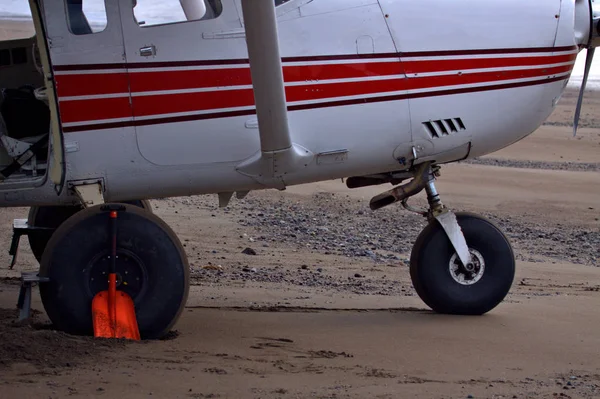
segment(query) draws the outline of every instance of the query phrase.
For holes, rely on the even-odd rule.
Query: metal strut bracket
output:
[[[440,224],[444,230],[464,266],[467,266],[471,261],[471,254],[455,214],[453,213],[443,205],[434,184],[435,177],[439,175],[439,167],[437,167],[430,162],[426,162],[417,166],[413,173],[414,178],[408,183],[404,185],[396,187],[372,198],[370,204],[370,209],[375,210],[384,207],[396,202],[400,201],[407,210],[417,213],[428,218],[428,220],[436,219]],[[427,193],[427,198],[430,209],[427,211],[421,211],[408,206],[407,199],[422,191],[424,188]]]
[[[83,184],[73,185],[73,188],[81,201],[82,205],[86,208],[90,207],[95,205],[104,203],[103,190],[102,184],[99,182],[95,182],[90,184]]]
[[[462,230],[457,220],[456,215],[443,205],[434,184],[435,177],[439,175],[439,168],[431,171],[429,175],[428,180],[425,186],[428,202],[430,206],[430,210],[429,215],[437,220],[441,225],[464,266],[471,264],[471,255]]]
[[[461,261],[465,266],[471,263],[471,255],[463,233],[457,221],[456,215],[452,212],[447,210],[435,215],[434,217],[440,224],[446,233],[458,255]]]

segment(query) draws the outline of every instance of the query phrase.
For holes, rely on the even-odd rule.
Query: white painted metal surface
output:
[[[431,0],[292,0],[276,8],[290,141],[272,141],[263,149],[274,150],[293,144],[294,161],[280,169],[279,187],[308,182],[406,169],[413,162],[449,162],[494,152],[532,133],[550,114],[563,91],[586,31],[581,0],[492,0],[483,2]],[[147,26],[137,24],[130,0],[106,0],[107,26],[103,32],[76,36],[68,29],[63,0],[44,0],[44,10],[65,141],[78,143],[76,149],[66,153],[68,180],[104,178],[107,201],[224,192],[240,192],[274,186],[264,178],[265,169],[253,167],[261,153],[261,136],[255,106],[241,0],[221,0],[222,9],[209,9],[202,20]],[[0,205],[22,206],[73,200],[72,193],[66,192],[58,199],[48,183],[45,187],[0,197]],[[274,166],[280,159],[275,155],[270,160]]]

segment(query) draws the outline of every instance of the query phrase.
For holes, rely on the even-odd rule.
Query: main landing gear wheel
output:
[[[122,290],[131,296],[134,302],[141,339],[156,339],[165,335],[177,321],[186,303],[189,289],[189,266],[183,247],[174,232],[158,216],[131,205],[124,205],[124,210],[119,212],[116,271],[117,275],[117,290]],[[40,276],[49,278],[49,282],[40,285],[40,294],[47,315],[58,330],[77,335],[91,335],[93,331],[91,308],[92,298],[99,292],[107,289],[110,254],[109,211],[102,210],[102,204],[79,211],[60,225],[49,241],[41,261]]]
[[[486,219],[470,213],[456,213],[457,220],[463,232],[471,257],[471,263],[465,266],[460,261],[449,238],[437,220],[432,220],[418,237],[412,251],[410,263],[410,273],[413,285],[420,298],[433,310],[439,313],[467,315],[481,315],[493,309],[504,299],[511,287],[515,272],[515,262],[512,248],[508,240],[496,226]]]
[[[75,214],[83,209],[83,206],[53,206],[31,207],[28,216],[28,226],[45,227],[55,229],[59,227],[62,223]],[[41,262],[42,256],[45,248],[53,233],[53,230],[38,230],[28,234],[28,239],[32,252],[38,262]],[[152,213],[150,202],[146,200],[133,200],[123,202],[123,203],[137,206]]]

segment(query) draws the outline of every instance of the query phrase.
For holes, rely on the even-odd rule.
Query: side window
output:
[[[26,64],[28,60],[26,47],[16,47],[11,49],[0,49],[0,67],[5,66],[15,65],[22,64]]]
[[[143,27],[192,21],[214,19],[220,16],[223,10],[221,0],[164,0],[160,1],[152,0],[133,0],[133,9],[136,22]]]
[[[0,49],[0,67],[3,66],[7,66],[11,65],[11,59],[10,50],[8,49]]]
[[[101,32],[107,27],[107,17],[105,5],[105,0],[65,0],[68,20],[68,25],[70,32],[76,35],[83,35]]]

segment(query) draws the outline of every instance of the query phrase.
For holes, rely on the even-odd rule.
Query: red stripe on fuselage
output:
[[[242,68],[209,69],[199,70],[175,70],[143,72],[139,71],[130,74],[131,88],[132,92],[160,91],[218,87],[252,85],[250,67]],[[403,75],[402,64],[399,62],[373,62],[371,63],[290,66],[283,66],[284,82],[298,82],[314,80],[347,79],[375,76]]]
[[[418,61],[410,60],[402,60],[402,65],[406,74],[448,71],[509,67],[530,66],[554,64],[572,62],[576,60],[577,54],[528,57],[488,58],[453,59],[451,60],[446,59],[438,60],[422,60]]]
[[[57,75],[58,97],[110,94],[131,92],[135,93],[153,91],[162,91],[233,86],[252,85],[249,66],[217,69],[147,71],[139,70],[129,73],[129,83],[126,73],[105,74],[101,73],[80,75]],[[284,65],[283,69],[284,79],[286,83],[320,80],[347,79],[408,74],[493,68],[528,66],[573,62],[576,58],[576,54],[524,57],[486,58],[469,58],[415,61],[407,60],[392,62],[339,63],[331,64],[288,66]]]
[[[61,101],[59,105],[60,109],[60,116],[63,123],[79,122],[120,118],[130,118],[132,114],[131,108],[128,97],[122,97],[118,98],[110,98],[70,101]]]
[[[425,77],[418,77],[407,79],[407,90],[424,89],[437,87],[484,83],[489,82],[496,82],[506,80],[522,79],[540,77],[550,77],[554,75],[568,72],[574,67],[571,65],[555,67],[504,71],[484,72],[448,75],[444,75]]]
[[[525,81],[514,83],[502,83],[490,85],[466,87],[455,89],[436,90],[425,92],[416,92],[411,94],[407,94],[380,96],[322,102],[308,104],[288,106],[288,111],[296,111],[332,107],[340,107],[352,105],[405,100],[410,99],[417,98],[441,96],[507,89],[526,87],[546,84],[566,80],[564,76],[548,78],[531,81]],[[101,122],[75,126],[64,127],[63,132],[67,133],[106,129],[110,129],[134,126],[143,126],[186,122],[222,118],[228,118],[251,115],[255,115],[255,109],[235,111],[224,111],[199,114],[194,114],[179,116],[169,116],[119,122]]]
[[[364,81],[345,83],[320,84],[286,87],[287,100],[291,102],[305,101],[335,97],[342,97],[411,90],[426,89],[436,87],[456,86],[517,79],[530,78],[567,72],[571,67],[566,65],[561,67],[495,72],[483,72],[423,77],[383,80]]]
[[[241,67],[239,68],[215,69],[193,70],[180,70],[141,72],[137,72],[130,73],[131,89],[133,93],[140,92],[190,89],[197,88],[225,87],[230,86],[251,85],[251,75],[249,67]]]
[[[59,97],[84,96],[113,94],[120,93],[129,93],[129,85],[126,71],[121,73],[108,73],[86,74],[55,75],[57,92]]]
[[[341,97],[361,96],[402,91],[495,82],[506,80],[540,77],[548,77],[552,75],[572,71],[573,65],[548,68],[534,68],[540,65],[573,62],[577,54],[563,54],[550,56],[457,59],[451,60],[446,59],[429,61],[411,60],[400,62],[377,62],[343,63],[312,65],[284,66],[284,78],[286,82],[302,82],[306,84],[286,86],[287,101],[292,102],[322,100],[335,100]],[[128,93],[130,85],[132,93],[200,88],[204,89],[252,85],[249,67],[233,66],[229,68],[193,70],[138,71],[130,73],[128,78],[126,73],[70,75],[57,75],[57,81],[62,121],[66,123],[83,121],[148,116],[254,106],[253,90],[249,88],[226,90],[212,90],[195,93],[159,93],[147,96],[136,96],[132,97],[133,113],[128,97],[93,99],[81,99],[65,101],[63,97],[124,93]],[[439,76],[361,80],[353,82],[327,82],[328,80],[403,75],[403,67],[407,73],[449,72]],[[477,69],[510,67],[529,66],[533,68],[517,70],[464,73],[451,72]],[[323,82],[317,85],[314,81]]]
[[[484,72],[438,76],[364,81],[317,84],[310,84],[298,86],[289,86],[285,89],[288,102],[320,100],[343,97],[368,95],[403,91],[472,84],[538,77],[544,77],[569,71],[571,66],[497,72]],[[133,97],[133,108],[135,117],[174,113],[212,110],[216,109],[254,106],[253,90],[249,88],[214,92],[184,93]]]
[[[136,97],[133,98],[133,105],[134,115],[138,117],[145,116],[197,111],[201,111],[249,106],[254,106],[254,97],[252,89],[239,89],[214,92],[182,93],[163,95],[155,95]]]

